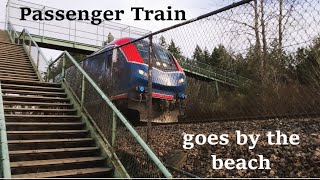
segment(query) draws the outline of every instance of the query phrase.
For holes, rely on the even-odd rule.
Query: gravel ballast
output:
[[[312,119],[286,119],[280,120],[276,119],[270,120],[220,122],[205,123],[197,124],[181,124],[156,126],[152,127],[152,142],[148,143],[161,160],[200,177],[267,177],[289,177],[293,178],[298,177],[320,177],[320,118],[314,118]],[[238,169],[229,170],[224,168],[220,169],[212,169],[212,159],[211,155],[215,155],[219,158],[224,159],[232,159],[236,160],[240,158],[247,160],[253,159],[258,159],[258,155],[262,155],[266,158],[270,160],[271,170],[236,170]],[[195,145],[193,149],[189,150],[183,149],[183,133],[192,134],[217,134],[218,136],[222,134],[228,134],[229,141],[228,145],[209,145],[208,143],[204,145]],[[269,131],[275,133],[276,129],[289,136],[293,134],[298,134],[300,139],[298,145],[268,145],[266,133]],[[236,145],[235,130],[240,130],[242,134],[260,134],[261,136],[255,148],[250,151],[248,145]],[[136,129],[142,137],[146,137],[146,127],[136,127]]]

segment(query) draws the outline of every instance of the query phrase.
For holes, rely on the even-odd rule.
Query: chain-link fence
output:
[[[158,167],[162,165],[160,161],[155,161],[156,158],[150,149],[146,150],[144,142],[130,125],[119,117],[97,89],[96,85],[100,86],[102,91],[107,91],[106,81],[101,80],[101,78],[106,79],[108,74],[103,74],[101,69],[106,70],[112,68],[103,63],[100,65],[101,59],[92,59],[92,61],[84,61],[80,63],[78,68],[74,63],[77,62],[69,55],[63,53],[51,66],[50,70],[51,74],[49,80],[55,82],[59,82],[64,79],[65,86],[69,89],[79,103],[82,111],[93,121],[97,132],[101,132],[106,139],[111,145],[113,150],[131,178],[161,178],[172,176],[169,174],[165,174],[163,170]],[[96,84],[85,76],[82,70],[83,68],[87,73],[98,84]],[[57,73],[58,69],[61,72]]]
[[[309,117],[318,115],[320,111],[318,104],[320,59],[319,55],[320,39],[319,23],[320,3],[316,1],[255,0],[257,1],[242,1],[226,7],[220,10],[180,25],[151,34],[153,42],[172,53],[179,62],[187,76],[186,97],[186,115],[184,120],[189,122],[240,119],[266,119],[274,117],[288,118],[301,117]],[[154,61],[161,62],[162,58],[155,58]]]
[[[320,129],[318,124],[320,109],[318,105],[320,101],[319,95],[320,69],[320,33],[319,26],[320,2],[315,0],[298,1],[274,0],[251,0],[237,3],[179,25],[152,33],[152,41],[172,53],[187,74],[186,83],[185,115],[179,123],[187,122],[193,124],[185,125],[173,125],[154,127],[152,131],[155,152],[159,152],[166,157],[176,149],[181,149],[181,143],[177,142],[183,132],[196,134],[225,133],[232,135],[236,129],[246,133],[258,132],[261,134],[278,129],[287,134],[295,133],[300,135],[302,143],[298,146],[281,147],[283,146],[271,147],[262,141],[255,150],[251,150],[231,144],[227,147],[200,146],[192,150],[184,152],[187,157],[182,166],[186,171],[191,172],[201,177],[319,177],[319,169],[317,165],[320,159],[318,142]],[[250,159],[261,153],[272,161],[272,170],[253,171],[249,170],[213,170],[208,159],[211,153],[223,158],[240,158]],[[155,57],[153,62],[162,62],[158,65],[159,69],[163,68],[162,59]],[[158,75],[158,79],[167,75]],[[199,122],[207,122],[205,125]]]
[[[316,116],[320,111],[318,104],[319,66],[319,21],[317,17],[319,6],[318,1],[272,1],[268,0],[252,1],[247,0],[235,3],[218,10],[172,27],[161,30],[139,39],[123,39],[116,41],[114,45],[121,46],[120,50],[125,62],[132,62],[130,69],[127,64],[123,63],[123,73],[116,76],[121,78],[112,86],[117,86],[123,82],[129,82],[130,85],[119,85],[118,90],[111,86],[108,94],[118,99],[120,95],[129,96],[141,104],[127,102],[127,107],[139,111],[140,119],[145,122],[147,118],[147,110],[146,106],[148,93],[148,75],[149,53],[151,49],[152,71],[152,92],[153,100],[152,118],[154,122],[185,122],[209,122],[219,120],[256,119],[310,117]],[[137,81],[129,78],[141,75]],[[187,77],[184,76],[180,68],[182,68]],[[150,37],[153,44],[150,49]]]
[[[114,62],[112,69],[118,72],[113,73],[111,90],[105,90],[131,122],[136,122],[138,117],[143,123],[150,119],[155,122],[166,123],[170,122],[187,123],[212,122],[212,124],[179,126],[168,126],[153,128],[150,133],[153,140],[151,146],[159,156],[166,160],[174,149],[181,149],[176,139],[182,137],[177,135],[184,131],[189,131],[201,133],[209,133],[214,129],[215,131],[232,133],[233,129],[240,129],[246,132],[257,131],[254,127],[261,129],[261,134],[271,129],[281,128],[286,132],[294,131],[304,137],[310,144],[303,143],[295,149],[276,148],[273,152],[262,142],[253,154],[263,154],[273,160],[275,168],[271,171],[266,171],[246,173],[242,171],[213,171],[210,166],[204,166],[201,162],[207,160],[208,152],[213,152],[226,158],[231,157],[237,158],[240,153],[245,157],[252,157],[252,152],[233,146],[228,150],[208,147],[200,148],[195,152],[187,152],[185,163],[181,166],[185,171],[193,173],[201,177],[313,177],[319,176],[319,172],[315,165],[320,158],[317,154],[319,145],[314,144],[317,136],[317,118],[319,114],[319,69],[320,57],[319,24],[320,2],[315,0],[306,1],[264,0],[248,0],[236,3],[200,17],[166,29],[161,30],[139,39],[121,39],[113,43],[118,49],[117,55],[118,59]],[[148,118],[148,98],[152,95],[152,114]],[[253,121],[246,125],[238,120],[268,120],[264,123]],[[148,81],[150,72],[152,73],[152,94],[150,94]],[[96,81],[107,80],[100,75],[94,75]],[[146,139],[145,127],[138,132]],[[215,121],[224,122],[229,120],[235,120],[235,122],[220,124]],[[288,169],[285,164],[295,162],[295,165]],[[110,45],[110,49],[106,48],[105,52],[112,52],[114,46]],[[278,119],[298,119],[295,121],[289,120],[285,121]],[[305,154],[302,159],[295,155]],[[153,65],[152,71],[148,65]],[[92,67],[93,72],[99,72]],[[180,68],[185,72],[185,77]]]
[[[193,154],[188,154],[187,164],[182,165],[185,171],[190,172],[202,177],[232,177],[236,176],[245,177],[312,177],[319,176],[319,169],[314,167],[319,161],[319,148],[314,137],[320,137],[317,133],[317,122],[320,111],[319,103],[320,45],[320,30],[319,26],[320,2],[316,0],[308,0],[304,1],[296,0],[291,1],[283,0],[244,0],[233,4],[191,20],[153,33],[138,39],[123,38],[115,41],[83,61],[83,67],[132,123],[152,121],[159,123],[190,123],[211,122],[212,124],[199,125],[194,124],[184,126],[170,125],[153,129],[150,133],[153,140],[152,148],[163,158],[174,149],[181,148],[177,143],[178,134],[187,129],[193,132],[210,133],[211,128],[217,131],[229,131],[236,129],[251,132],[247,127],[259,128],[261,134],[270,129],[282,128],[287,132],[293,131],[300,134],[313,145],[303,144],[292,151],[284,148],[277,148],[273,155],[267,154],[270,150],[263,143],[254,153],[263,153],[267,156],[274,158],[279,172],[263,171],[248,173],[237,171],[224,172],[220,174],[206,168],[202,169],[203,165],[201,157],[213,151],[211,147],[203,148]],[[140,150],[127,149],[128,146],[133,147],[131,140],[122,135],[126,134],[119,129],[117,136],[121,141],[116,147],[130,155],[125,157],[131,165],[129,169],[145,164],[143,159],[131,158],[139,155]],[[95,108],[93,104],[99,104],[92,95],[87,108],[94,111],[95,119],[102,129],[105,121],[103,114],[110,116],[109,112]],[[252,152],[233,146],[230,150],[220,149],[215,149],[214,153],[226,156],[238,157],[236,153],[246,157],[252,157]],[[246,124],[236,120],[269,120],[265,123],[257,124],[253,121]],[[143,138],[147,139],[146,129],[142,128],[138,130]],[[284,164],[298,162],[289,171]],[[285,119],[307,118],[307,120],[288,121],[278,120]],[[80,83],[80,80],[66,80],[71,83]],[[234,119],[237,122],[219,123]],[[106,126],[105,132],[110,132],[110,126]],[[305,156],[296,157],[301,151]],[[152,107],[147,103],[152,98]],[[301,172],[309,172],[309,176]]]

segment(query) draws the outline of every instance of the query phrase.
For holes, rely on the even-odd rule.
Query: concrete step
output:
[[[33,91],[21,90],[7,89],[5,88],[1,91],[4,93],[14,94],[27,95],[36,95],[50,97],[63,97],[63,98],[67,97],[67,94],[66,93],[56,92],[37,91]]]
[[[38,85],[34,85],[30,86],[31,85],[21,85],[13,84],[9,84],[2,82],[1,85],[3,89],[10,89],[23,90],[27,90],[31,91],[35,90],[51,92],[64,92],[64,89],[60,87],[56,88],[58,87],[46,87]]]
[[[61,83],[52,83],[48,82],[32,81],[27,81],[11,79],[5,79],[0,82],[6,84],[23,85],[35,86],[50,87],[61,88]]]
[[[7,135],[9,140],[25,140],[44,139],[62,139],[69,138],[67,139],[74,138],[84,138],[88,137],[89,130],[55,130],[47,131],[42,130],[40,131],[7,131]]]
[[[10,161],[11,162],[23,161],[38,160],[54,159],[61,158],[70,158],[79,157],[96,156],[98,153],[99,148],[97,147],[81,147],[77,148],[65,148],[47,149],[29,150],[25,150],[9,151]]]
[[[12,162],[10,163],[12,174],[17,174],[34,173],[45,172],[51,170],[51,171],[68,170],[72,169],[89,168],[100,166],[102,166],[106,158],[102,157],[80,157],[78,158],[74,158],[56,159],[44,160],[30,161]]]
[[[13,95],[3,95],[3,100],[6,101],[17,101],[34,102],[42,102],[59,103],[69,103],[70,101],[71,100],[67,98],[53,97],[35,96],[31,96]]]
[[[37,173],[24,174],[14,175],[11,177],[16,178],[52,178],[67,177],[71,178],[80,177],[84,177],[88,178],[93,177],[106,177],[111,175],[112,169],[110,168],[98,167],[100,168],[92,168],[80,169],[76,169],[60,171],[53,171]]]
[[[65,103],[54,103],[36,102],[32,102],[14,101],[5,101],[3,102],[5,107],[15,107],[13,108],[21,107],[19,108],[25,107],[40,108],[57,109],[68,109],[73,108],[73,104]]]
[[[46,149],[65,148],[86,147],[90,146],[94,146],[95,144],[92,138],[72,138],[70,139],[41,139],[21,140],[12,140],[8,141],[8,145],[10,150],[12,151],[21,150],[42,149]]]
[[[65,115],[72,115],[76,114],[77,110],[75,109],[62,109],[38,108],[20,108],[14,107],[16,108],[8,107],[4,107],[4,112],[7,114],[13,113],[18,114],[16,113],[28,114],[26,113],[33,114],[46,114],[54,115],[52,114],[58,115],[56,114]]]
[[[74,130],[83,129],[85,126],[85,124],[81,122],[6,122],[6,129],[9,131],[17,130],[20,131],[27,131],[40,130],[38,129],[45,130]]]

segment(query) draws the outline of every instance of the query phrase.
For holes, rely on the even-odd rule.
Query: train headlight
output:
[[[186,81],[184,80],[186,79],[182,78],[177,81],[180,83],[184,83]]]
[[[143,76],[148,77],[148,74],[144,71],[140,69],[139,68],[138,73]]]
[[[137,92],[142,92],[140,93],[146,92],[145,87],[141,86],[137,86],[136,89]]]
[[[178,94],[178,99],[186,99],[187,96],[185,95],[187,94],[181,93]]]

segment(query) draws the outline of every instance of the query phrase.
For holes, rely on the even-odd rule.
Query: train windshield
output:
[[[153,66],[159,69],[166,71],[177,71],[178,69],[173,58],[167,50],[158,45],[154,44],[153,45],[153,55],[152,53],[153,61]],[[134,43],[139,53],[145,64],[148,64],[149,54],[149,49],[148,42],[144,41],[139,41]]]

